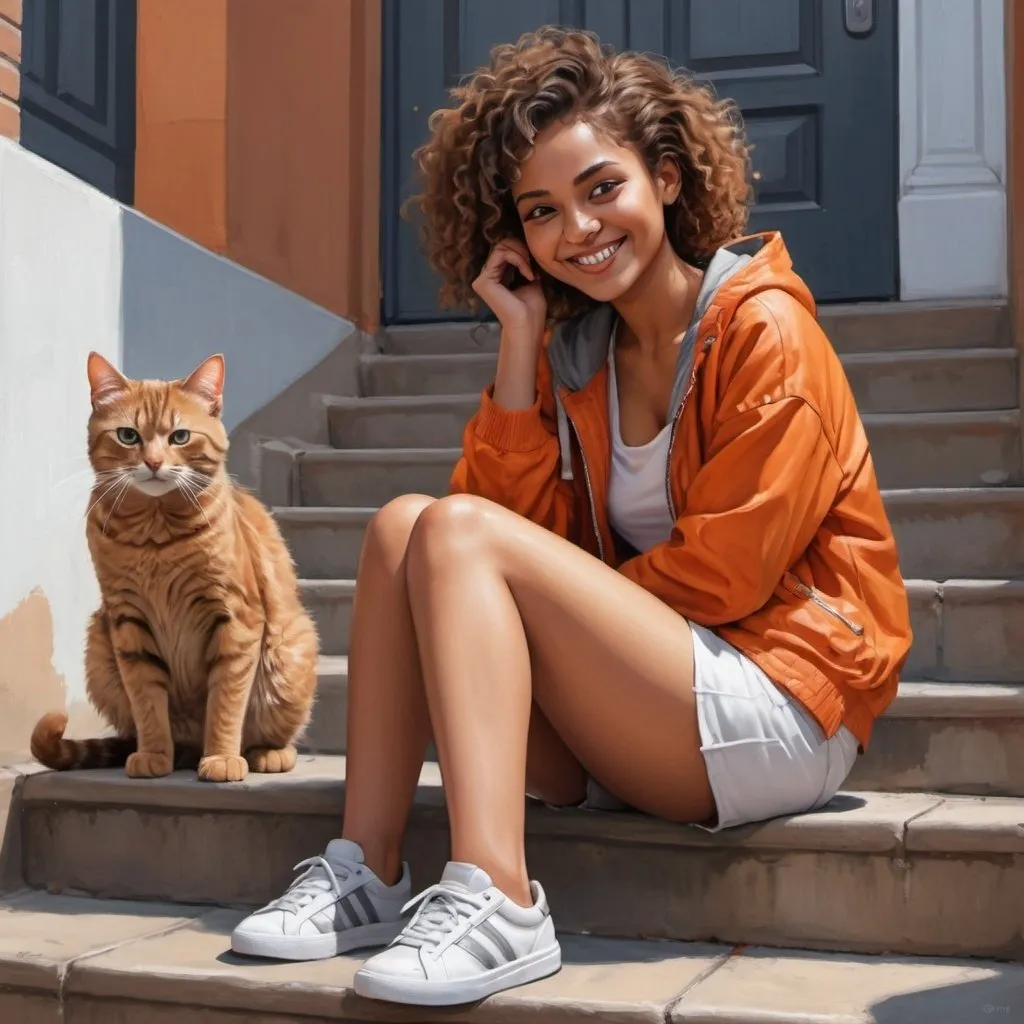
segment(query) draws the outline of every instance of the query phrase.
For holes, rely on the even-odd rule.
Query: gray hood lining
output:
[[[561,479],[573,480],[568,417],[560,393],[562,385],[573,391],[579,391],[590,382],[607,359],[617,313],[610,304],[606,304],[557,326],[548,347],[547,354],[551,370],[561,462]],[[680,346],[669,410],[669,420],[674,419],[687,389],[695,357],[696,340],[700,324],[721,285],[750,261],[750,255],[738,255],[724,248],[717,251],[708,264],[698,294],[692,319]]]

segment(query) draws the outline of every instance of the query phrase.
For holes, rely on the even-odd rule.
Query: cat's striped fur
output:
[[[61,714],[44,715],[32,733],[32,754],[49,768],[68,769],[125,764],[129,776],[150,777],[168,774],[176,765],[197,764],[200,779],[234,781],[253,771],[288,771],[297,761],[294,743],[308,722],[315,693],[318,644],[314,625],[300,602],[293,562],[273,519],[261,503],[229,478],[224,466],[229,442],[220,417],[224,368],[222,357],[210,357],[184,381],[132,381],[94,353],[88,363],[93,405],[88,431],[90,460],[96,475],[85,530],[103,601],[89,624],[86,643],[86,681],[89,698],[114,731],[112,738],[77,741],[62,737],[67,719]]]

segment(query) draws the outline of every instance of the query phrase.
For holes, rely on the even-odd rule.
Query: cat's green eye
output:
[[[177,429],[170,434],[169,439],[171,444],[180,446],[188,443],[191,435],[189,430],[185,429]]]
[[[116,435],[119,442],[125,445],[135,445],[139,443],[141,439],[139,433],[135,429],[128,427],[117,428]]]

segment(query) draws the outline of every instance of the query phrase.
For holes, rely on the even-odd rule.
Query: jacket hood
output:
[[[703,333],[706,348],[723,336],[739,305],[767,289],[788,291],[814,315],[817,310],[809,289],[793,269],[791,258],[778,231],[743,237],[718,250],[707,264],[692,319],[680,346],[670,406],[670,420],[675,418],[685,397],[694,366],[698,339]],[[561,388],[578,392],[590,382],[607,359],[617,312],[609,303],[556,325],[547,349],[555,401],[563,480],[572,479],[568,418],[562,401]]]

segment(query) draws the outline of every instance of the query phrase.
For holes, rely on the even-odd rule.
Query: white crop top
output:
[[[608,500],[609,522],[619,535],[641,553],[669,539],[674,523],[668,501],[666,481],[672,424],[667,424],[652,440],[641,446],[627,446],[622,441],[614,354],[616,329],[613,328],[608,358],[609,370],[609,404],[612,453]]]

